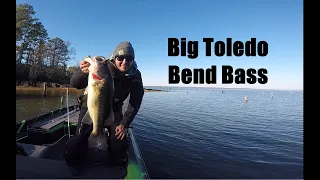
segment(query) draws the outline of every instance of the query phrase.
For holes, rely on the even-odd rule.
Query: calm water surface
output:
[[[146,92],[141,109],[133,122],[134,130],[151,178],[275,178],[303,178],[303,91],[291,91],[243,90],[224,90],[225,94],[216,89],[198,88],[189,88],[177,89],[173,88],[168,92]],[[47,112],[59,108],[61,96],[42,98],[38,96],[24,95],[17,96],[17,121],[35,116],[42,112]],[[70,103],[75,103],[75,96],[70,95]],[[249,98],[248,103],[243,102],[245,95]]]

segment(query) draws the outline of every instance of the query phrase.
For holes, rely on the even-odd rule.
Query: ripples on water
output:
[[[142,151],[151,175],[155,178],[302,178],[303,168],[303,117],[301,92],[290,93],[286,91],[280,91],[274,92],[274,99],[270,98],[271,91],[265,91],[249,90],[226,90],[224,94],[217,90],[211,91],[207,90],[197,91],[193,90],[162,93],[146,93],[142,106],[137,118],[134,122],[139,142],[143,146]],[[244,95],[249,97],[249,103],[244,103]]]
[[[303,103],[302,92],[296,91],[292,94],[287,91],[275,91],[271,100],[271,91],[253,90],[225,90],[226,94],[216,90],[202,89],[188,89],[184,90],[173,90],[173,92],[146,92],[141,109],[133,123],[135,133],[151,177],[156,178],[303,178]],[[244,95],[249,97],[249,102],[244,102]]]

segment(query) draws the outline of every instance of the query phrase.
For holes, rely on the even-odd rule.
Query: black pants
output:
[[[105,127],[108,129],[109,135],[108,140],[107,138],[108,148],[108,156],[111,163],[117,165],[124,165],[126,166],[128,162],[128,139],[126,136],[123,140],[118,139],[115,135],[115,129],[117,125],[119,125],[120,124],[116,122],[113,124]],[[80,113],[78,121],[76,135],[83,135],[85,132],[92,131],[92,125],[88,125],[83,123],[81,123],[82,118],[83,118],[87,111],[87,107],[81,107]]]

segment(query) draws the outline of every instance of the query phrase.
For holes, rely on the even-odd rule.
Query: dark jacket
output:
[[[137,67],[135,62],[126,74],[122,73],[117,69],[115,67],[112,62],[108,59],[108,66],[114,80],[114,88],[113,109],[115,118],[115,122],[123,125],[128,128],[131,123],[138,112],[143,98],[144,92],[143,84],[141,74]],[[84,74],[79,67],[73,74],[70,80],[70,86],[79,89],[83,89],[87,87],[88,83],[88,75]],[[127,98],[130,93],[130,97],[127,109],[123,115],[122,113],[123,101]],[[86,108],[86,95],[83,98],[82,106]]]

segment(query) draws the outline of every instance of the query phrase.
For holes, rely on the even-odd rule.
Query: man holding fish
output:
[[[70,81],[70,86],[79,89],[86,88],[85,94],[82,98],[82,102],[76,136],[82,136],[88,133],[88,146],[103,151],[107,150],[109,159],[114,163],[121,163],[127,161],[127,130],[129,126],[138,112],[144,95],[144,91],[141,74],[137,67],[134,50],[130,42],[126,41],[118,44],[110,58],[106,59],[102,56],[88,57],[80,62],[80,69],[73,74]],[[130,93],[130,97],[127,109],[123,115],[122,110],[123,103]]]

